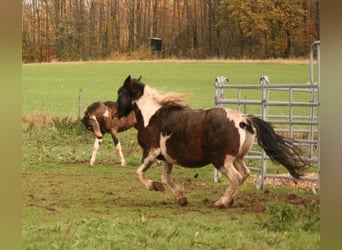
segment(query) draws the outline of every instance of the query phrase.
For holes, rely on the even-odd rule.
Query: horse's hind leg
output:
[[[127,165],[126,161],[122,152],[121,144],[119,140],[115,147],[120,157],[120,160],[121,166],[125,166]]]
[[[163,169],[161,178],[163,183],[165,183],[171,190],[175,196],[180,206],[184,206],[188,204],[187,198],[183,196],[183,192],[181,190],[173,180],[172,181],[171,175],[172,169],[172,165],[167,162],[163,161]]]
[[[111,131],[112,138],[114,143],[115,148],[117,151],[120,157],[120,162],[121,166],[125,166],[127,165],[126,161],[122,152],[121,144],[118,138],[118,136],[116,132],[115,131]]]
[[[89,165],[91,166],[89,167],[93,167],[94,163],[95,163],[96,155],[101,143],[102,143],[102,139],[100,139],[96,138],[93,146],[92,154]]]
[[[226,189],[223,195],[219,200],[214,203],[214,207],[217,208],[227,208],[231,206],[233,204],[235,195],[240,184],[243,179],[243,176],[238,172],[233,163],[234,163],[235,157],[228,155],[227,154],[225,161],[224,166],[220,168],[219,167],[220,172],[224,175],[229,179],[230,183],[229,187]]]
[[[154,150],[150,150],[148,153],[144,151],[142,163],[139,167],[136,172],[140,181],[143,183],[148,190],[163,191],[164,191],[164,187],[162,183],[154,181],[153,182],[150,178],[149,180],[145,174],[145,173],[155,161],[157,156],[160,154],[160,149],[156,149]]]
[[[244,160],[240,158],[236,158],[233,164],[234,164],[234,166],[242,176],[242,179],[240,183],[241,184],[245,181],[250,174],[251,173],[249,169],[244,162]]]

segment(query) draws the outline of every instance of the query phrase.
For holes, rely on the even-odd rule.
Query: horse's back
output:
[[[115,115],[116,117],[117,111],[117,103],[113,101],[105,101],[104,104],[110,111],[112,119]]]
[[[117,107],[117,103],[113,101],[105,101],[104,104],[105,105],[110,108],[116,108]]]

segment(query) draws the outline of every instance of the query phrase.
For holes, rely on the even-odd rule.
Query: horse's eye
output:
[[[92,127],[90,126],[87,127],[88,130],[92,130]]]

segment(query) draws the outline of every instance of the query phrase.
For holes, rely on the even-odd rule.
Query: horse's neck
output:
[[[145,89],[143,96],[138,100],[136,101],[136,105],[137,107],[140,111],[141,112],[144,124],[144,127],[147,127],[151,118],[161,107],[161,105],[157,103],[157,102],[153,96],[153,94],[149,91]]]
[[[132,111],[126,116],[122,117],[119,119],[113,120],[114,124],[115,122],[118,128],[118,132],[124,131],[132,127],[136,124],[136,118],[134,112]]]

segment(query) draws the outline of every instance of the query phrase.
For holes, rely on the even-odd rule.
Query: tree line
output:
[[[148,59],[157,56],[163,58],[184,58],[203,59],[210,58],[253,59],[303,57],[307,56],[311,43],[320,38],[319,5],[319,0],[22,0],[22,56],[23,62],[41,62],[55,60],[59,61],[96,60],[125,58]],[[160,38],[162,51],[154,51],[151,46],[151,38]]]

